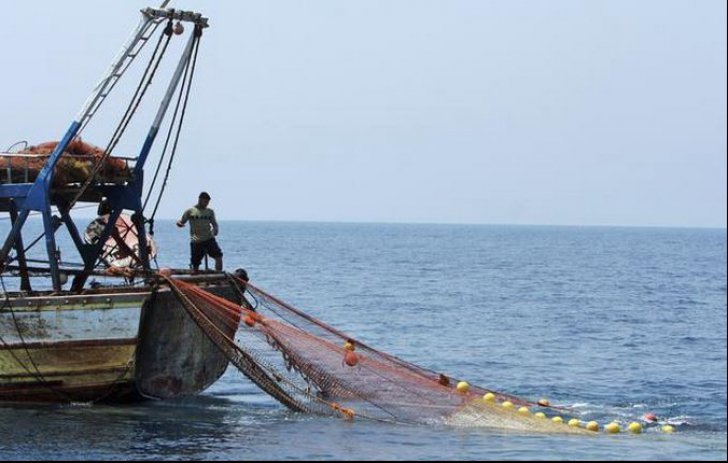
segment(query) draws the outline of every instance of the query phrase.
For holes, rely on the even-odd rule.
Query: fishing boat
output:
[[[0,280],[3,292],[0,313],[0,402],[110,402],[174,398],[197,394],[213,384],[225,371],[229,361],[183,310],[163,278],[171,275],[240,305],[246,302],[238,280],[222,272],[193,273],[187,269],[158,269],[153,235],[154,217],[167,180],[159,188],[156,203],[151,199],[152,186],[161,179],[166,155],[167,171],[174,157],[194,74],[199,43],[209,19],[198,13],[162,7],[142,9],[141,19],[59,142],[35,144],[20,143],[0,154],[0,212],[7,215],[9,226],[0,254]],[[136,157],[117,157],[112,154],[153,79],[171,41],[184,42],[168,84],[159,95],[158,108]],[[126,111],[105,148],[98,148],[82,140],[81,134],[128,70],[141,54],[154,49]],[[145,165],[174,99],[174,110],[153,180],[145,184]],[[99,218],[88,227],[79,226],[79,207],[98,207]],[[43,230],[35,240],[28,239],[29,231],[40,226]],[[229,336],[234,336],[235,327],[219,326]],[[61,249],[61,233],[71,249]],[[38,214],[42,224],[28,218]],[[33,251],[43,258],[32,259]]]
[[[14,145],[0,156],[0,212],[8,213],[9,225],[0,253],[0,283],[3,292],[0,308],[0,402],[115,402],[176,398],[198,394],[219,379],[230,363],[268,395],[295,411],[379,422],[480,426],[521,431],[589,435],[598,425],[582,428],[577,418],[564,425],[561,415],[547,421],[543,412],[531,413],[532,408],[560,408],[478,386],[382,352],[296,308],[251,283],[243,269],[232,274],[211,271],[195,272],[185,269],[157,268],[154,219],[168,174],[157,189],[153,188],[167,158],[167,174],[174,158],[191,87],[199,43],[209,20],[197,12],[158,8],[145,8],[140,22],[59,142]],[[138,86],[105,149],[84,142],[80,136],[112,90],[157,33],[158,38]],[[150,86],[171,40],[188,37],[136,158],[113,156],[114,150]],[[144,168],[174,96],[178,96],[152,181],[145,184]],[[97,207],[97,217],[83,229],[78,226],[77,204]],[[34,226],[42,228],[39,238],[25,242]],[[63,229],[70,249],[61,249],[62,240],[55,239]],[[41,259],[30,253],[42,239]],[[40,223],[28,221],[30,214],[41,216]],[[618,432],[619,426],[613,423],[607,432]],[[156,201],[150,202],[153,190],[158,193]]]

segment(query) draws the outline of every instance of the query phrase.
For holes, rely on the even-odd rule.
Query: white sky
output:
[[[219,219],[464,223],[680,226],[726,227],[726,1],[506,1],[423,0],[199,1],[173,1],[170,6],[201,10],[212,24],[203,37],[192,96],[171,180],[157,218],[175,218],[196,201],[198,191],[208,190]],[[138,9],[160,3],[131,0],[73,2],[3,2],[5,24],[0,28],[1,74],[0,151],[19,139],[35,143],[59,139],[138,21]],[[108,102],[83,139],[103,146],[122,113],[121,100]],[[156,105],[151,103],[115,154],[136,156]],[[174,63],[170,60],[155,84],[163,84]]]

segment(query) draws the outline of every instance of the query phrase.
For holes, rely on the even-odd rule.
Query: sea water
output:
[[[664,434],[654,425],[640,435],[567,436],[506,432],[495,429],[400,425],[310,416],[289,411],[268,397],[232,368],[215,384],[199,396],[182,400],[126,405],[7,406],[0,408],[0,459],[238,459],[415,460],[584,459],[633,460],[726,460],[726,230],[604,227],[539,227],[535,226],[222,222],[219,239],[227,269],[246,268],[254,284],[376,348],[418,364],[493,389],[535,400],[542,397],[571,408],[562,415],[625,425],[650,411],[676,428],[675,434]],[[175,228],[173,221],[156,222],[159,266],[187,267],[189,254],[188,231]]]

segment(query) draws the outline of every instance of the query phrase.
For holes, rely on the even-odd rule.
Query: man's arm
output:
[[[219,229],[214,212],[213,210],[212,212],[212,216],[210,222],[212,226],[213,236],[217,236],[218,234]]]
[[[177,226],[180,227],[184,227],[185,223],[188,221],[189,217],[189,209],[185,211],[182,216],[176,223]]]

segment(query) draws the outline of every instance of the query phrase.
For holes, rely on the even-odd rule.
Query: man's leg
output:
[[[201,263],[204,252],[204,248],[199,243],[191,242],[191,266],[193,275],[199,273],[199,267]]]
[[[223,256],[222,252],[214,238],[209,241],[207,247],[207,251],[209,255],[215,259],[215,270],[219,272],[223,270]]]

